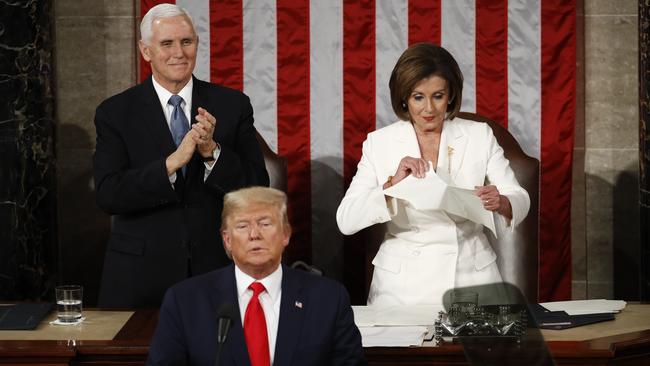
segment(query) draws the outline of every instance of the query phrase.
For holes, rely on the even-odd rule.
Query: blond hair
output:
[[[228,219],[240,212],[254,205],[262,205],[276,208],[281,218],[282,226],[285,231],[290,230],[290,227],[287,210],[287,197],[285,193],[279,190],[273,188],[256,186],[252,187],[244,188],[229,192],[225,195],[221,223],[221,230],[227,229],[228,225]]]

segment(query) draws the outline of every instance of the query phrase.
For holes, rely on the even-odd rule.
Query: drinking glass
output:
[[[79,321],[82,316],[83,287],[79,285],[64,285],[55,287],[58,321],[64,323],[71,323]]]

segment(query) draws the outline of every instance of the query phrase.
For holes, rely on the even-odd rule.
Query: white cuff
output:
[[[221,144],[216,143],[216,148],[214,149],[212,157],[213,157],[212,165],[211,166],[208,162],[204,162],[205,167],[204,176],[204,182],[206,181],[220,155],[221,150],[220,145]]]

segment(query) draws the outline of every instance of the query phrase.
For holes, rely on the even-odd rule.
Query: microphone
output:
[[[219,365],[221,351],[224,344],[226,342],[228,333],[232,324],[233,320],[237,318],[236,311],[235,307],[229,303],[222,303],[218,309],[217,314],[218,321],[217,336],[217,349],[215,361],[215,366]]]

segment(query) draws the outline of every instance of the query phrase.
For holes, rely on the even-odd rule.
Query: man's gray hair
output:
[[[140,26],[141,39],[146,45],[150,45],[152,34],[152,26],[155,21],[159,19],[168,18],[179,16],[185,16],[188,18],[194,32],[196,35],[196,30],[192,18],[188,12],[183,8],[174,4],[163,3],[152,7],[145,15],[142,19]]]

